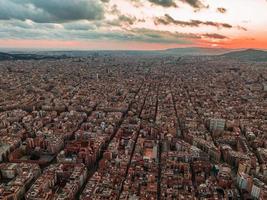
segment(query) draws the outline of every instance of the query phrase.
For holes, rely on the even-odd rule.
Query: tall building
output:
[[[211,131],[220,130],[224,130],[226,122],[226,120],[224,119],[220,119],[212,118],[214,119],[210,119],[209,124],[209,130]]]
[[[246,190],[246,191],[250,192],[252,187],[253,182],[253,178],[250,176],[246,174],[242,173],[238,173],[237,176],[237,183],[240,189]]]
[[[265,84],[263,84],[263,89],[266,93],[267,91],[267,83]]]
[[[264,183],[258,179],[256,178],[254,178],[253,181],[253,183],[251,191],[251,196],[255,198],[256,199],[265,199],[265,197],[262,197],[266,195],[266,187]]]
[[[153,158],[157,160],[158,156],[158,145],[154,145],[153,148]]]

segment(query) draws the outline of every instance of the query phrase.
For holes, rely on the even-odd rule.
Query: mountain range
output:
[[[57,56],[49,55],[45,55],[33,53],[8,53],[0,52],[0,61],[7,60],[34,60],[51,59],[58,59],[65,58],[67,57],[63,55]]]
[[[193,47],[191,48],[180,48],[170,49],[155,51],[43,51],[26,53],[24,52],[16,52],[0,53],[0,60],[30,60],[53,59],[59,59],[73,57],[82,57],[104,55],[133,55],[137,56],[144,55],[150,55],[179,56],[219,56],[220,58],[231,59],[236,59],[246,61],[253,61],[262,62],[267,61],[267,51],[253,49],[239,50],[234,50],[219,48],[201,48]]]

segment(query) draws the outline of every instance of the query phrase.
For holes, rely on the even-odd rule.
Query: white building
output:
[[[263,84],[263,89],[266,93],[267,91],[267,83],[265,84]]]

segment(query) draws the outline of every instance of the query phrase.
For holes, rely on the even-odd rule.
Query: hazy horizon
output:
[[[217,48],[211,47],[199,47],[193,46],[195,47],[184,47],[161,49],[150,49],[146,50],[140,49],[79,49],[59,48],[1,48],[0,46],[0,52],[7,52],[5,53],[14,52],[39,52],[51,52],[56,51],[54,52],[60,51],[73,52],[77,51],[86,52],[86,51],[91,52],[89,51],[96,52],[103,52],[108,51],[106,52],[126,51],[124,52],[130,51],[128,52],[134,51],[138,52],[139,51],[141,52],[164,51],[179,49],[204,49],[213,50],[211,49],[219,50],[223,50],[231,52],[232,51],[243,51],[252,49],[253,50],[267,51],[267,49],[263,48],[221,48],[215,47]]]

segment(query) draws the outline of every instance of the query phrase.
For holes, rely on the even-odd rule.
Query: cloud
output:
[[[162,31],[150,29],[142,28],[137,28],[139,29],[134,29],[130,32],[137,33],[143,35],[144,35],[155,38],[161,37],[164,38],[182,38],[193,39],[197,39],[202,38],[198,35],[193,33],[184,33],[176,32]]]
[[[177,25],[184,27],[188,26],[191,27],[198,27],[202,25],[211,26],[219,28],[232,28],[233,26],[229,24],[225,23],[221,23],[209,21],[205,21],[195,20],[186,21],[176,20],[169,15],[167,14],[166,13],[163,17],[159,17],[155,18],[154,23],[157,25],[161,24],[166,25],[172,24]]]
[[[232,28],[233,26],[227,23],[221,23],[209,21],[203,21],[205,22],[197,20],[191,20],[195,23],[197,23],[201,25],[213,26],[219,28]]]
[[[120,15],[115,19],[111,20],[107,20],[106,22],[102,24],[104,27],[105,23],[107,25],[116,26],[120,27],[127,26],[127,27],[134,24],[137,20],[137,18],[133,16],[123,15],[124,14]],[[140,21],[139,19],[138,21]]]
[[[150,1],[152,3],[165,7],[177,7],[177,5],[175,1],[176,0],[147,0]],[[193,7],[194,8],[198,9],[205,8],[207,7],[199,0],[180,0],[181,2],[186,3]],[[136,2],[136,0],[131,0],[134,2]]]
[[[223,14],[227,12],[227,9],[222,7],[218,7],[220,8],[217,8],[217,12],[223,13]]]
[[[187,3],[194,8],[200,9],[201,8],[205,8],[206,6],[199,0],[180,0],[183,2]]]
[[[60,23],[68,21],[83,20],[81,19],[89,20],[93,20],[102,19],[104,15],[104,11],[102,3],[98,0],[64,0],[7,0],[9,1],[4,0],[0,0],[0,19],[3,20],[15,19],[24,20],[29,19],[36,22],[43,23]]]
[[[85,30],[83,31],[90,30],[94,30],[98,27],[96,25],[89,22],[85,20],[81,21],[75,22],[70,22],[62,24],[65,29],[68,30]]]
[[[30,21],[11,20],[12,23],[5,21],[0,21],[0,26],[2,27],[0,31],[0,38],[5,39],[37,39],[35,40],[43,39],[67,41],[70,40],[85,41],[89,40],[114,41],[133,41],[151,43],[168,43],[187,44],[191,44],[193,39],[200,39],[200,36],[195,34],[181,33],[173,33],[166,31],[160,31],[148,29],[141,28],[119,30],[112,30],[108,31],[102,30],[95,28],[93,23],[82,21],[73,23],[71,22],[61,24],[45,23],[38,23]]]
[[[125,15],[120,15],[119,17],[119,21],[124,22],[122,23],[126,23],[130,25],[133,25],[137,19],[135,18],[137,17],[133,17]]]
[[[241,26],[237,26],[237,29],[244,31],[247,31],[247,28]]]
[[[130,30],[129,29],[129,33],[132,35],[132,39],[136,40],[134,41],[139,41],[153,43],[168,43],[187,44],[193,44],[193,41],[199,39],[201,39],[201,36],[197,34],[191,33],[184,33],[176,32],[162,31],[144,28],[138,28]]]
[[[147,43],[170,44],[176,44],[191,45],[201,41],[205,42],[209,39],[217,39],[219,40],[228,39],[228,37],[219,34],[213,33],[208,33],[204,34],[198,33],[186,33],[178,32],[162,31],[153,29],[143,28],[135,28],[112,30],[107,31],[102,28],[101,29],[97,28],[97,25],[93,22],[86,21],[84,20],[76,22],[69,22],[60,24],[52,23],[38,23],[28,20],[23,21],[19,20],[10,20],[9,22],[5,21],[0,21],[0,26],[2,27],[0,31],[0,39],[17,39],[21,40],[25,39],[38,40],[71,41],[104,41],[109,42],[113,41],[126,42],[142,42]]]
[[[183,19],[173,18],[170,14],[150,16],[154,13],[138,12],[128,12],[127,7],[126,8],[113,0],[0,0],[0,38],[5,39],[21,39],[52,40],[69,41],[67,40],[82,41],[131,41],[148,43],[189,44],[195,44],[201,41],[213,41],[229,39],[227,36],[207,31],[210,27],[230,29],[237,29],[240,31],[246,31],[246,28],[240,26],[217,22],[202,20],[196,20],[188,18]],[[158,10],[173,11],[183,9],[182,6],[177,9],[173,8],[181,5],[181,2],[188,4],[197,10],[206,6],[202,3],[206,1],[174,0],[128,0],[127,5],[129,4],[129,9],[135,9],[134,5],[130,5],[130,1],[142,4],[146,9],[150,8]],[[170,32],[168,27],[190,27],[195,28],[192,33]],[[162,25],[157,27],[148,24],[154,21],[155,25]],[[197,28],[205,26],[198,34]],[[219,32],[223,33],[224,29]],[[152,6],[156,4],[160,6]],[[186,29],[181,30],[186,31]]]
[[[116,15],[120,15],[121,13],[121,11],[119,10],[117,5],[115,5],[117,4],[113,5],[109,11],[111,14]]]
[[[228,39],[228,37],[220,34],[214,33],[206,33],[208,34],[203,34],[202,36],[207,38],[216,39]]]
[[[176,7],[177,6],[175,2],[173,1],[175,0],[149,0],[150,2],[155,4],[160,5],[164,7]]]

